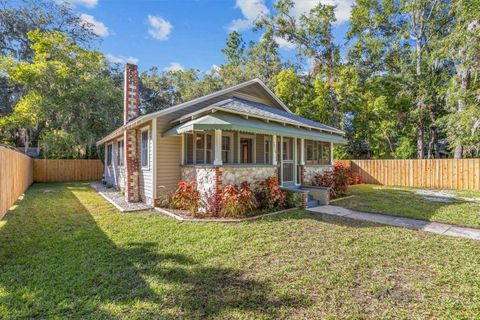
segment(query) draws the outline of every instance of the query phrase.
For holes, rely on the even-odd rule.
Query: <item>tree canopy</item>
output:
[[[241,33],[235,31],[226,36],[223,62],[209,70],[161,71],[156,66],[140,74],[141,113],[149,113],[258,77],[267,84],[292,111],[300,115],[345,130],[348,140],[346,147],[336,149],[336,158],[437,158],[442,156],[467,157],[480,157],[480,0],[356,0],[352,8],[346,42],[334,39],[335,7],[320,3],[301,15],[296,14],[293,0],[277,0],[271,13],[256,20],[253,28],[259,35],[258,40],[246,42]],[[96,157],[94,142],[121,124],[121,66],[106,63],[101,53],[94,50],[96,38],[67,6],[48,0],[23,0],[21,6],[13,7],[4,0],[0,0],[0,138],[2,142],[19,146],[40,145],[48,157]],[[296,57],[284,58],[279,54],[279,42],[295,47]]]

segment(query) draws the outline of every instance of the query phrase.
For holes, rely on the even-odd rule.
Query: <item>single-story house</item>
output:
[[[166,193],[175,190],[179,181],[196,181],[200,193],[217,193],[223,186],[247,181],[252,183],[277,175],[282,186],[293,187],[309,183],[316,174],[332,167],[333,159],[333,145],[346,143],[343,131],[293,114],[262,81],[255,79],[152,113],[139,116],[139,102],[138,73],[136,65],[126,64],[124,78],[124,125],[100,140],[97,145],[105,145],[105,168],[104,179],[110,184],[124,191],[128,202],[142,201],[152,205]]]

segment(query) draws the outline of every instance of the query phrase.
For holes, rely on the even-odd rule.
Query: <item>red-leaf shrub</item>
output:
[[[197,185],[195,181],[193,181],[190,183],[184,181],[180,181],[177,185],[178,186],[177,190],[173,193],[173,202],[176,207],[180,209],[188,211],[194,215],[197,215],[200,197],[199,191],[197,189]]]
[[[330,187],[330,195],[333,197],[340,196],[346,194],[348,186],[359,180],[354,174],[352,170],[348,168],[341,163],[335,163],[333,170],[328,170],[322,173],[315,176],[312,184],[317,186]]]
[[[235,185],[229,185],[225,186],[222,192],[221,197],[220,212],[221,216],[226,217],[243,217],[254,211],[256,209],[257,205],[255,197],[253,191],[250,186],[247,182],[243,182],[239,188]]]
[[[277,207],[282,207],[285,205],[286,197],[286,193],[281,190],[277,176],[272,176],[262,181],[258,182],[255,194],[258,203],[260,208],[271,209]]]
[[[204,203],[203,207],[204,207],[207,214],[216,217],[220,215],[221,214],[222,204],[222,194],[220,193],[221,194],[214,193],[208,197]]]

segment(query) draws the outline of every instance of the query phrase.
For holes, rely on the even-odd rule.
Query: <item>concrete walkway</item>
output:
[[[368,213],[356,211],[337,206],[326,205],[324,206],[319,206],[307,209],[308,211],[336,216],[346,217],[348,218],[399,227],[430,232],[445,235],[480,240],[480,229],[464,227],[444,223],[432,222],[421,220],[401,217],[389,215]]]

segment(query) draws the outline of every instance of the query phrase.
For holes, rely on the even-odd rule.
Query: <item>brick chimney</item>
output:
[[[136,128],[126,129],[124,133],[124,151],[126,173],[125,186],[125,197],[127,202],[136,202],[140,201],[139,190],[139,174],[138,139],[138,133]],[[124,75],[124,124],[139,116],[139,98],[138,73],[137,66],[132,64],[126,64]]]
[[[140,102],[139,93],[139,87],[138,72],[137,65],[127,63],[125,66],[124,77],[124,124],[135,118],[139,116],[139,106]]]

